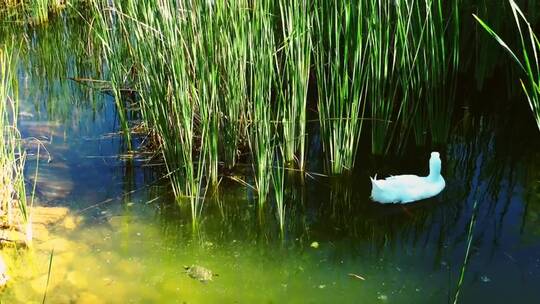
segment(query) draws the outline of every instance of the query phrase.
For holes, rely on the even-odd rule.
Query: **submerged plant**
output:
[[[272,179],[276,204],[277,213],[280,229],[283,236],[285,225],[285,207],[284,203],[285,179],[285,162],[283,157],[283,153],[281,153],[281,157],[278,157],[274,168],[272,174]],[[281,151],[284,149],[280,149]]]
[[[525,16],[514,0],[508,0],[510,5],[519,34],[521,51],[515,53],[500,36],[495,32],[481,19],[477,16],[473,14],[474,17],[480,24],[509,54],[527,76],[526,80],[520,79],[521,86],[528,99],[529,105],[534,116],[538,127],[540,130],[540,61],[539,57],[540,47],[540,40]]]
[[[466,271],[469,261],[469,256],[472,242],[474,234],[473,233],[476,222],[477,201],[475,201],[473,206],[472,213],[468,228],[467,237],[467,241],[465,254],[457,285],[453,303],[457,304]]]

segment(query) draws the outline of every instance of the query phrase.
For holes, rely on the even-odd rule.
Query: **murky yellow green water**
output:
[[[422,299],[425,281],[416,273],[397,267],[390,269],[382,256],[380,265],[367,264],[360,259],[336,256],[332,249],[336,245],[331,242],[321,242],[318,249],[295,241],[290,244],[260,240],[233,240],[219,243],[203,236],[181,238],[171,230],[165,231],[156,223],[148,223],[148,219],[135,216],[113,216],[104,218],[102,223],[89,226],[82,225],[71,231],[60,226],[56,227],[48,242],[36,242],[34,250],[18,256],[12,275],[17,281],[12,283],[3,296],[3,301],[24,303],[40,303],[46,288],[51,246],[54,248],[48,291],[46,298],[48,303],[327,303],[336,301],[340,303],[373,302],[389,299],[412,301]],[[186,275],[183,265],[202,265],[218,274],[212,282],[202,283]],[[348,274],[356,274],[365,277],[365,282]],[[184,228],[178,226],[180,236]]]

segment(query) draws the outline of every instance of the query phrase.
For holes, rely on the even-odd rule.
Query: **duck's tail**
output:
[[[377,175],[376,173],[374,177],[371,177],[370,175],[370,179],[373,186],[374,187],[381,188],[378,185]]]
[[[372,185],[371,198],[373,199],[375,193],[382,190],[378,184],[377,177],[377,173],[374,177],[370,177],[370,178]]]

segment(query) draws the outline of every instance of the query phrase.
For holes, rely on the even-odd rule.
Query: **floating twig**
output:
[[[353,278],[358,279],[365,281],[366,279],[363,277],[357,274],[351,273],[347,274]]]

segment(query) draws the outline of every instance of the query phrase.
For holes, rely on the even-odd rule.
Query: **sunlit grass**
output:
[[[4,45],[0,45],[0,225],[14,229],[18,229],[25,232],[27,236],[27,241],[31,242],[31,236],[30,213],[27,205],[23,171],[24,171],[25,154],[20,144],[20,135],[17,129],[18,103],[17,87],[17,80],[15,71],[16,63],[12,46]]]
[[[282,117],[284,156],[289,164],[296,162],[301,170],[305,170],[306,144],[307,137],[306,130],[306,108],[311,59],[312,42],[311,37],[312,31],[311,2],[306,0],[294,1],[280,0],[279,5],[283,43],[283,68],[281,80],[282,84],[278,89],[283,113]]]
[[[365,8],[362,1],[355,3],[340,1],[322,1],[315,1],[314,17],[315,57],[315,66],[317,78],[319,119],[321,127],[321,137],[329,171],[334,174],[339,174],[353,168],[357,152],[359,139],[362,128],[366,102],[365,97],[367,85],[366,50],[368,46],[366,40],[363,36],[364,27]]]
[[[251,147],[254,160],[255,176],[258,193],[258,201],[260,206],[265,204],[270,188],[274,152],[273,139],[275,132],[275,127],[273,121],[275,111],[272,108],[272,92],[274,84],[276,57],[273,25],[275,21],[272,12],[272,0],[263,0],[254,4],[248,37],[248,43],[250,52],[249,83],[250,93],[249,97],[250,109],[249,113],[251,122],[250,128],[252,136]]]
[[[241,145],[247,134],[247,120],[246,116],[248,92],[248,57],[249,53],[248,46],[249,12],[246,0],[236,1],[216,1],[215,16],[221,31],[214,37],[217,41],[219,66],[221,67],[219,86],[219,106],[221,114],[220,128],[223,132],[220,142],[220,146],[223,153],[223,162],[228,169],[232,169],[236,164]]]
[[[60,13],[63,10],[69,5],[74,5],[94,1],[92,0],[4,0],[0,2],[0,16],[5,15],[10,17],[12,21],[15,21],[27,23],[34,25],[38,25],[46,23],[49,21],[49,15]]]

